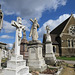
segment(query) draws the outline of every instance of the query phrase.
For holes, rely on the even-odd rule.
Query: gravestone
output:
[[[29,37],[30,36],[31,37],[32,35],[32,41],[29,41],[28,48],[29,54],[28,65],[31,71],[32,70],[43,71],[47,68],[47,64],[46,66],[44,59],[42,55],[42,45],[41,41],[38,40],[38,34],[37,29],[39,26],[38,21],[37,23],[36,17],[34,20],[30,19],[30,22],[31,20],[33,24],[31,29]]]
[[[51,64],[55,64],[56,62],[56,58],[54,53],[53,52],[53,47],[50,34],[50,29],[48,25],[46,27],[47,32],[46,37],[45,50],[45,58],[46,64],[50,65]]]
[[[25,28],[25,26],[23,26],[21,22],[23,20],[19,17],[17,17],[17,22],[13,21],[11,22],[12,26],[16,27],[16,33],[15,46],[15,51],[14,55],[11,56],[11,58],[7,63],[7,68],[4,69],[3,74],[4,75],[31,75],[29,72],[29,67],[26,66],[26,62],[27,61],[23,60],[23,55],[20,55],[20,46],[22,34],[22,30],[26,29]]]

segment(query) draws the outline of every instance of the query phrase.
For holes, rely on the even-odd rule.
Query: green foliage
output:
[[[75,57],[67,57],[63,56],[65,57],[56,57],[57,59],[66,60],[75,61]]]
[[[7,61],[7,58],[3,58],[1,62],[3,63]]]

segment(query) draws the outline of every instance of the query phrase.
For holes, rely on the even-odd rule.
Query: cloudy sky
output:
[[[42,37],[44,33],[46,33],[45,27],[47,26],[45,25],[49,25],[50,29],[52,30],[66,19],[72,14],[70,13],[73,13],[75,17],[75,1],[73,0],[0,0],[0,4],[2,5],[2,9],[4,17],[3,22],[3,28],[0,33],[0,42],[3,42],[9,44],[10,48],[15,41],[15,27],[12,27],[11,25],[11,21],[14,20],[16,21],[16,19],[18,16],[22,18],[22,24],[25,25],[26,29],[26,34],[27,40],[31,40],[31,38],[29,38],[30,29],[32,24],[30,20],[29,20],[30,18],[34,19],[36,16],[36,20],[37,19],[40,26],[40,28],[38,30],[39,36],[39,40],[43,41],[42,40]]]

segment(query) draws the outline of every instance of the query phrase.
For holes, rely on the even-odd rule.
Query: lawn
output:
[[[68,60],[75,61],[75,57],[56,57],[57,59],[64,60]]]

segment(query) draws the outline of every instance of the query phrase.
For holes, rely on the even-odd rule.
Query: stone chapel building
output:
[[[71,16],[68,18],[54,29],[50,32],[51,37],[53,46],[53,51],[54,51],[56,55],[61,56],[75,56],[75,19],[72,13]]]

